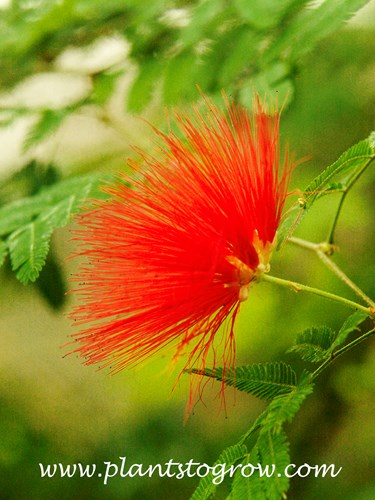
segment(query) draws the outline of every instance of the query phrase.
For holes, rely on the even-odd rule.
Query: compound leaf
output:
[[[107,176],[101,174],[82,176],[62,181],[44,189],[34,196],[13,202],[0,209],[0,235],[8,237],[0,248],[0,254],[4,254],[9,250],[12,268],[17,274],[17,278],[24,284],[30,281],[35,281],[44,265],[49,250],[51,237],[54,230],[67,224],[74,213],[77,213],[90,195],[98,190],[99,185],[104,182]]]
[[[288,365],[282,362],[273,362],[275,363],[257,364],[246,366],[238,367],[234,370],[224,370],[220,368],[201,370],[194,369],[190,372],[214,378],[228,386],[232,386],[239,390],[246,392],[262,399],[268,400],[291,391],[296,388],[297,378],[293,369]]]
[[[245,457],[247,452],[247,449],[245,445],[236,444],[225,449],[220,455],[217,461],[213,464],[212,469],[217,465],[225,464],[226,470],[230,469],[230,466],[234,464]],[[210,473],[201,479],[196,490],[194,492],[190,500],[205,500],[209,498],[213,495],[216,489],[217,485],[214,481],[215,477],[212,471]]]
[[[330,349],[334,340],[335,336],[334,332],[329,328],[325,326],[315,327],[308,328],[298,334],[295,345],[288,352],[295,352],[299,354],[303,360],[317,363],[326,359],[331,353]]]
[[[338,160],[328,167],[311,182],[303,191],[303,195],[295,206],[291,208],[288,215],[282,223],[278,231],[278,249],[281,248],[286,238],[290,236],[311,208],[317,199],[324,195],[335,192],[332,188],[333,179],[336,187],[340,183],[342,189],[345,185],[346,177],[363,170],[368,166],[375,157],[375,147],[370,134],[370,137],[352,146],[340,156]]]

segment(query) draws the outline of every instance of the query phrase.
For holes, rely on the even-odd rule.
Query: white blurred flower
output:
[[[0,180],[15,173],[31,159],[30,154],[23,152],[23,142],[26,135],[31,126],[35,123],[35,117],[29,117],[22,117],[6,127],[0,127],[0,144],[2,144],[2,151],[0,157]]]
[[[91,74],[97,73],[105,70],[124,61],[128,55],[130,50],[130,44],[123,38],[119,36],[114,36],[99,39],[87,47],[69,47],[61,54],[56,59],[55,66],[58,70]]]
[[[19,108],[21,107],[38,110],[43,109],[61,109],[86,97],[91,92],[92,86],[90,78],[86,76],[74,74],[55,72],[47,72],[33,75],[25,79],[9,92],[0,96],[0,107]]]
[[[170,27],[177,27],[181,28],[187,26],[190,22],[191,18],[188,10],[183,8],[176,8],[174,9],[170,9],[166,11],[160,19],[161,22]]]

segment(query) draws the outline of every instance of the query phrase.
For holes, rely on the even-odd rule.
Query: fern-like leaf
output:
[[[337,334],[331,346],[331,352],[345,342],[349,334],[355,330],[367,317],[366,313],[359,311],[357,311],[348,317]]]
[[[217,465],[225,464],[225,470],[229,470],[232,465],[241,460],[246,456],[247,450],[245,445],[236,444],[225,449],[220,455],[217,461],[213,464],[212,469]],[[215,477],[214,473],[210,471],[210,473],[201,479],[199,483],[197,488],[191,497],[191,500],[205,500],[209,498],[215,492],[217,485],[214,481]]]
[[[265,498],[264,479],[257,473],[255,473],[249,477],[246,477],[239,469],[235,474],[232,484],[231,493],[227,500],[248,500]],[[250,453],[246,454],[244,458],[244,463],[250,463],[253,465],[259,464],[261,460],[260,459],[258,447],[254,446]]]
[[[295,206],[290,209],[288,216],[285,218],[278,230],[278,249],[281,248],[286,238],[291,235],[311,208],[317,199],[324,195],[335,192],[332,188],[332,180],[336,183],[341,183],[345,186],[346,177],[366,168],[375,157],[375,148],[370,137],[354,145],[341,155],[337,161],[328,167],[311,182],[303,191],[304,195]]]
[[[288,442],[282,428],[285,422],[292,420],[306,397],[313,391],[313,385],[305,375],[296,387],[288,393],[277,396],[257,419],[252,426],[242,437],[236,445],[228,448],[223,452],[213,466],[225,463],[230,476],[235,472],[231,493],[226,500],[242,500],[264,498],[281,498],[288,486],[288,480],[283,473],[285,468],[290,462]],[[202,479],[193,495],[192,500],[206,500],[215,493],[216,485],[212,482],[215,476],[211,473]],[[258,469],[248,478],[242,472],[243,466],[249,463],[256,467],[261,466],[262,472]],[[244,442],[252,438],[256,432],[260,432],[252,450],[248,453]],[[234,467],[230,471],[230,466],[236,464],[238,469]],[[272,464],[276,465],[273,473]],[[241,465],[237,463],[241,460]]]
[[[77,210],[77,204],[82,204],[85,199],[89,197],[95,192],[95,197],[103,197],[103,193],[99,189],[100,184],[104,184],[111,178],[107,175],[103,174],[91,174],[70,178],[59,182],[45,188],[33,196],[14,201],[0,208],[0,236],[5,236],[34,220],[36,216],[40,215],[46,210],[50,210],[59,203],[64,200],[70,199],[71,195],[75,197],[75,201],[73,205],[73,211]]]
[[[287,437],[283,431],[275,433],[266,428],[267,429],[261,430],[257,443],[257,447],[261,458],[261,463],[264,469],[267,465],[272,473],[267,476],[263,477],[264,481],[265,498],[281,498],[283,494],[287,491],[289,484],[289,478],[284,473],[286,466],[290,463],[289,448]]]
[[[282,362],[275,362],[273,363],[259,364],[237,367],[234,371],[230,370],[224,370],[221,368],[200,370],[196,369],[191,370],[192,373],[214,378],[229,386],[232,386],[239,390],[253,395],[261,399],[269,400],[279,395],[287,393],[296,388],[297,377],[293,369],[288,365]]]
[[[8,247],[6,243],[4,241],[0,240],[0,267],[2,266],[8,253]]]
[[[333,2],[330,0],[324,0],[317,8],[305,8],[299,14],[292,18],[288,24],[270,46],[264,55],[264,59],[267,63],[277,58],[282,54],[287,55],[291,61],[295,61],[304,55],[309,51],[321,40],[333,32],[344,22],[351,18],[355,12],[368,2],[368,0],[337,0]]]
[[[331,353],[330,349],[334,340],[335,336],[334,332],[329,328],[325,326],[313,327],[305,329],[304,331],[298,334],[295,345],[288,352],[295,352],[299,354],[303,360],[317,363],[322,361],[329,357]]]
[[[335,177],[337,182],[337,176],[342,174],[347,175],[349,171],[362,167],[371,161],[375,156],[375,149],[371,145],[370,140],[366,139],[354,145],[342,154],[337,161],[328,167],[309,184],[304,191],[307,195],[305,198],[305,205],[311,206],[315,200],[324,194],[326,185]]]
[[[67,224],[73,214],[79,211],[87,198],[93,193],[98,191],[98,187],[105,180],[106,176],[100,175],[87,175],[66,180],[46,188],[35,196],[14,202],[0,209],[0,235],[9,236],[5,241],[6,248],[3,253],[9,250],[12,268],[17,274],[17,278],[24,284],[30,281],[35,281],[44,265],[49,250],[51,237],[54,230]]]
[[[271,401],[260,423],[263,433],[267,430],[271,432],[280,432],[284,423],[291,421],[308,395],[313,391],[313,384],[302,381],[296,388],[296,389],[288,393],[277,397]]]
[[[29,281],[35,281],[41,270],[45,262],[49,249],[49,242],[51,234],[51,228],[43,228],[40,224],[30,223],[12,234],[8,240],[8,244],[12,266],[12,270],[17,271],[17,277],[21,283],[25,284]]]
[[[232,485],[232,490],[228,500],[243,500],[263,498],[278,499],[282,497],[289,485],[289,478],[284,475],[285,468],[290,463],[289,448],[289,444],[286,436],[283,430],[275,432],[266,427],[261,426],[257,441],[250,453],[245,456],[244,465],[246,459],[254,468],[254,472],[250,475],[251,469],[247,470],[244,475],[240,469],[236,473]]]

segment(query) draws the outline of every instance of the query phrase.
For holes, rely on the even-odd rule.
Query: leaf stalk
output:
[[[269,275],[265,273],[259,276],[259,280],[264,281],[288,288],[296,292],[303,291],[329,299],[342,304],[353,309],[362,311],[370,317],[375,316],[375,308],[371,307],[366,307],[358,303],[338,295],[299,283],[284,279]]]
[[[332,353],[330,357],[315,370],[310,376],[311,381],[318,377],[324,369],[325,369],[337,358],[346,352],[350,350],[371,336],[375,333],[375,328],[357,338],[340,349]]]
[[[341,269],[337,264],[330,259],[329,256],[334,250],[334,246],[330,242],[315,243],[295,237],[292,237],[287,240],[291,243],[315,252],[316,254],[324,264],[350,288],[367,304],[372,308],[375,308],[375,302],[362,291]]]

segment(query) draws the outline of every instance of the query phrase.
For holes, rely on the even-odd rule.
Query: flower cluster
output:
[[[187,352],[186,368],[204,369],[209,353],[213,353],[212,365],[220,362],[224,367],[233,366],[235,352],[234,325],[242,302],[248,298],[250,285],[261,273],[267,272],[286,195],[291,168],[287,156],[280,160],[279,143],[279,114],[268,112],[257,98],[252,113],[226,99],[223,112],[207,99],[189,115],[175,115],[179,130],[177,134],[157,131],[157,148],[152,155],[138,150],[141,160],[128,162],[134,174],[122,176],[105,190],[111,195],[109,199],[96,202],[93,209],[79,216],[76,238],[79,242],[78,254],[86,257],[75,280],[79,285],[75,291],[79,301],[71,316],[77,324],[84,325],[83,330],[75,334],[76,350],[88,364],[99,363],[115,372],[140,361],[164,347],[172,345],[177,349],[176,355]]]

